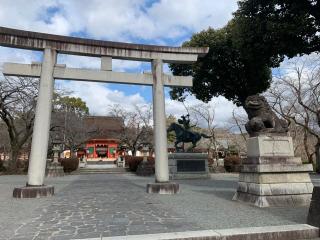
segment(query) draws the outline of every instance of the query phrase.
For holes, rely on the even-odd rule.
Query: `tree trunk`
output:
[[[136,152],[136,147],[132,147],[132,156],[135,156]]]
[[[12,147],[11,149],[9,162],[8,163],[8,171],[12,172],[16,172],[17,171],[17,167],[19,152],[20,151],[19,148],[15,147]]]
[[[316,169],[315,169],[317,173],[320,173],[320,139],[318,139],[317,144],[315,146],[316,159],[316,163],[315,166],[316,164]]]
[[[305,152],[307,156],[308,162],[311,163],[312,163],[313,159],[313,155],[314,154],[310,153],[308,142],[308,138],[306,130],[304,132],[304,136],[303,141]]]

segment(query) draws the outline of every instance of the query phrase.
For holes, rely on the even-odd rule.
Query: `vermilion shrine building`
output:
[[[88,161],[115,161],[118,157],[118,152],[121,134],[123,130],[123,119],[121,118],[115,117],[95,116],[85,118],[85,124],[87,129],[94,133],[90,137],[85,144],[85,155]]]
[[[96,161],[97,159],[100,160],[116,160],[118,156],[119,139],[109,139],[105,138],[107,139],[91,139],[87,141],[85,149],[86,149],[86,156],[88,161],[92,160]]]

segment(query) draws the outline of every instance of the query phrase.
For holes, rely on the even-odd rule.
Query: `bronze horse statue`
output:
[[[195,132],[188,130],[187,130],[180,125],[176,123],[173,123],[168,127],[167,132],[167,133],[173,131],[174,131],[176,135],[175,148],[178,149],[178,144],[181,143],[187,143],[191,142],[192,144],[192,148],[195,148],[197,143],[201,138],[201,137],[210,138],[212,138],[211,137],[204,134]]]

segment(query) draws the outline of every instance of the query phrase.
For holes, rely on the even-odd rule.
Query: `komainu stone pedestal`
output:
[[[243,159],[239,177],[238,189],[233,199],[251,204],[258,207],[281,206],[301,206],[310,204],[311,196],[313,188],[309,174],[313,169],[311,164],[303,164],[300,158],[294,157],[292,138],[287,136],[262,135],[262,136],[253,137],[249,138],[247,147],[248,151],[247,159]]]

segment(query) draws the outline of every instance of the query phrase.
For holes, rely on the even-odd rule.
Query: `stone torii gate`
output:
[[[197,61],[198,56],[203,56],[208,52],[208,48],[174,47],[134,44],[87,39],[40,33],[0,27],[0,46],[43,51],[43,63],[27,64],[4,63],[3,75],[19,76],[40,77],[39,94],[36,109],[34,127],[28,173],[28,181],[26,186],[14,189],[13,196],[19,198],[49,196],[54,193],[54,186],[44,186],[44,181],[51,114],[54,83],[54,79],[60,79],[84,81],[105,82],[131,84],[152,85],[153,99],[154,132],[155,154],[155,183],[147,184],[147,193],[173,194],[179,191],[179,184],[169,182],[167,144],[165,108],[164,86],[177,86],[192,87],[192,77],[172,76],[163,74],[163,63],[191,63]],[[101,70],[76,69],[56,64],[57,53],[86,56],[101,57]],[[112,59],[119,59],[152,62],[152,74],[140,74],[112,72]]]

